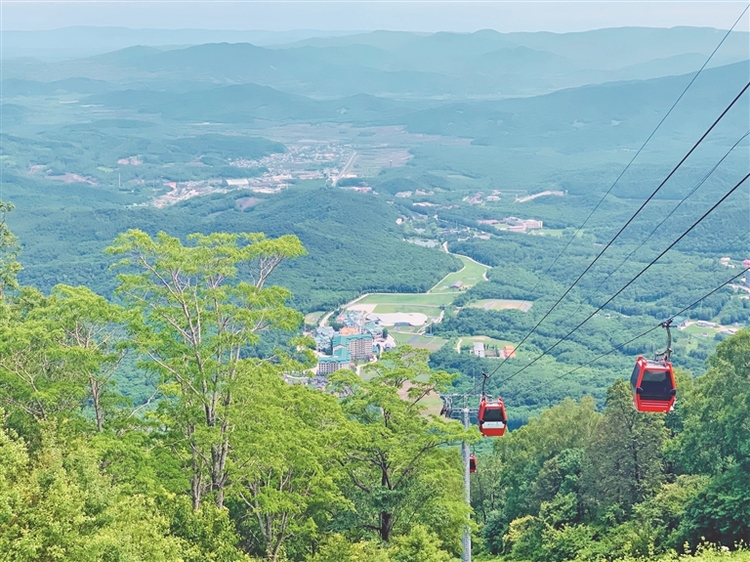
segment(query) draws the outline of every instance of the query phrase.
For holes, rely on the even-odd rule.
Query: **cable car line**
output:
[[[632,158],[628,163],[583,222],[578,228],[573,236],[569,238],[564,247],[551,263],[540,277],[536,284],[531,290],[532,294],[541,281],[558,261],[561,256],[565,253],[569,246],[582,230],[593,215],[625,174],[681,100],[702,72],[748,10],[750,8],[750,4],[748,4],[703,64],[698,70],[672,105]]]
[[[592,364],[632,343],[654,331],[662,327],[665,322],[661,322],[637,335],[588,361],[560,375],[549,380],[546,384],[551,384]],[[724,282],[710,291],[675,313],[668,321],[684,313],[697,305],[704,300],[717,292],[745,274],[750,273],[750,267],[749,267],[728,279]]]
[[[635,212],[576,279],[519,343],[516,347],[517,350],[536,330],[543,322],[578,283],[581,279],[593,266],[643,209],[654,197],[717,125],[725,116],[742,96],[750,87],[750,82],[748,82],[723,111],[719,116],[694,144],[667,176],[648,197]],[[509,355],[487,376],[492,376],[508,361]]]
[[[630,252],[620,264],[601,281],[598,285],[603,286],[611,277],[615,273],[629,260],[632,255],[645,245],[653,235],[674,213],[685,201],[697,191],[721,164],[742,141],[750,135],[749,129],[724,155],[687,195],[681,199],[678,203],[652,230],[649,234],[634,250]]]
[[[645,336],[661,327],[663,323],[660,323],[649,329],[621,344],[587,362],[572,369],[548,381],[548,384],[556,381],[594,363],[599,360],[617,351],[635,341]],[[747,268],[734,276],[723,283],[673,315],[672,318],[679,316],[690,309],[697,305],[702,301],[715,293],[743,275],[750,272],[750,268]]]
[[[606,301],[596,309],[585,319],[558,341],[535,358],[531,362],[498,383],[500,385],[510,380],[538,361],[570,336],[581,327],[598,312],[611,302],[648,270],[662,257],[686,236],[715,209],[738,189],[750,176],[749,172],[731,189],[673,242],[646,266],[634,277]]]

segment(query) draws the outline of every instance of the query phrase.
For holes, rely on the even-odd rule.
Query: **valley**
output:
[[[607,63],[576,50],[577,65],[571,66],[572,36],[537,37],[483,33],[449,36],[453,44],[410,34],[335,37],[276,49],[235,43],[166,49],[140,47],[73,61],[8,63],[3,84],[3,149],[4,197],[16,204],[7,221],[23,243],[21,281],[49,291],[58,282],[89,284],[108,296],[116,283],[102,251],[118,233],[131,226],[183,236],[195,231],[262,231],[270,235],[297,234],[309,255],[274,272],[273,280],[292,289],[294,306],[318,319],[348,307],[382,317],[393,329],[396,343],[431,349],[433,364],[457,373],[456,389],[467,387],[466,373],[487,369],[491,358],[452,353],[458,342],[480,337],[515,343],[540,319],[659,181],[747,76],[747,67],[737,60],[744,39],[732,37],[630,167],[628,162],[691,76],[678,66],[656,62],[646,69],[643,49],[623,50]],[[598,327],[528,369],[529,382],[503,391],[521,421],[552,402],[532,397],[530,389],[561,371],[624,341],[648,324],[665,318],[725,275],[719,256],[744,260],[749,236],[740,228],[747,211],[747,198],[735,197],[590,323]],[[518,350],[519,360],[528,361],[613,293],[695,218],[748,162],[742,144],[731,150],[748,109],[741,104],[629,227],[547,321],[548,326]],[[606,385],[627,370],[635,346],[577,372],[579,382],[558,387],[556,396],[592,394],[601,402]],[[726,289],[703,303],[689,318],[735,328],[750,323],[745,293]],[[698,29],[689,42],[665,30],[661,35],[632,29],[627,44],[647,43],[655,58],[706,43]],[[696,339],[675,338],[682,365],[697,375],[722,333]],[[428,46],[435,57],[445,56],[441,69],[431,67],[420,49]],[[722,165],[704,178],[706,166],[724,154]],[[404,314],[414,325],[394,328]],[[649,351],[659,345],[648,340],[640,345]],[[502,66],[504,78],[488,78]],[[668,215],[656,234],[650,229]],[[658,279],[670,277],[669,291]],[[582,45],[596,34],[581,34]]]
[[[750,345],[750,200],[747,195],[750,72],[747,29],[634,27],[568,32],[294,32],[96,28],[4,32],[0,105],[0,551],[20,559],[318,562],[456,562],[470,537],[478,559],[497,562],[704,560],[747,559],[750,456],[746,435],[750,389],[746,375]],[[667,353],[674,371],[661,413],[637,411],[646,375],[631,377],[637,356],[654,359]],[[480,404],[502,415],[500,436],[481,438]],[[466,412],[468,429],[455,419]]]

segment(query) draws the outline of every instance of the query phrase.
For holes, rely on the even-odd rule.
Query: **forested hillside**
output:
[[[679,374],[680,398],[674,411],[665,416],[638,413],[632,406],[631,390],[623,380],[617,381],[607,391],[605,408],[599,413],[590,399],[563,401],[505,439],[498,439],[492,451],[480,456],[472,503],[478,516],[486,523],[483,532],[486,548],[511,560],[610,560],[622,557],[652,559],[671,550],[694,549],[704,542],[732,546],[749,543],[748,440],[746,428],[741,427],[748,415],[748,356],[750,333],[746,330],[719,344],[705,375],[693,381],[685,373]]]
[[[476,554],[487,560],[637,560],[697,551],[696,560],[714,560],[712,549],[734,548],[748,541],[750,451],[745,427],[750,411],[750,331],[742,330],[719,345],[706,374],[694,380],[679,372],[680,400],[668,416],[635,412],[628,387],[621,379],[608,388],[604,410],[598,412],[592,399],[566,400],[491,444],[457,422],[425,415],[422,400],[432,392],[449,390],[453,376],[427,367],[428,352],[406,346],[387,353],[361,377],[345,370],[331,376],[325,392],[284,380],[301,376],[313,358],[305,338],[291,338],[289,346],[259,357],[242,352],[281,331],[295,334],[302,316],[287,305],[291,292],[266,282],[279,262],[301,258],[306,251],[294,235],[230,234],[191,235],[185,243],[162,232],[154,237],[135,229],[120,234],[106,250],[119,273],[115,297],[109,301],[84,286],[57,285],[49,295],[15,283],[17,264],[13,235],[3,226],[0,316],[0,442],[1,558],[6,561],[42,560],[54,557],[81,560],[287,560],[317,562],[411,561],[446,562],[459,559],[461,533],[469,511],[464,502],[458,441],[476,443],[478,455],[472,498]],[[139,379],[154,392],[137,403],[122,394],[123,383]]]

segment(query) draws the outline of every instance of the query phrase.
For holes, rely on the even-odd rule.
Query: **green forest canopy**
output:
[[[429,368],[427,352],[406,346],[385,354],[368,378],[344,371],[331,376],[328,393],[284,382],[284,375],[298,375],[314,363],[305,338],[294,338],[268,356],[246,356],[241,349],[276,331],[296,332],[302,316],[288,306],[290,291],[266,282],[278,263],[305,254],[297,237],[218,233],[190,236],[186,243],[160,232],[155,238],[135,229],[119,235],[108,249],[121,273],[112,302],[83,287],[59,285],[48,295],[14,283],[15,241],[7,230],[3,238],[4,289],[0,306],[0,398],[3,404],[0,449],[1,548],[5,560],[41,560],[54,555],[79,560],[252,560],[439,562],[457,560],[466,515],[457,442],[479,440],[477,430],[464,431],[459,423],[424,415],[421,400],[431,392],[449,389],[452,376]],[[681,372],[677,408],[666,416],[636,413],[627,384],[618,380],[608,389],[605,408],[599,413],[590,398],[563,402],[492,444],[482,442],[472,494],[477,554],[507,560],[630,560],[698,549],[703,560],[713,558],[706,543],[732,548],[748,540],[750,445],[744,425],[750,414],[750,330],[743,330],[719,344],[705,375],[694,380]],[[156,382],[153,396],[140,406],[121,396],[118,381],[128,355],[139,358],[135,375]]]

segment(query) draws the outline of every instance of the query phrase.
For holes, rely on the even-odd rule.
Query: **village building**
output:
[[[343,348],[334,349],[333,355],[323,355],[318,357],[318,365],[316,370],[318,375],[325,375],[336,372],[341,369],[345,369],[350,368],[352,360],[351,355],[347,349]]]
[[[516,358],[516,354],[514,346],[510,345],[506,345],[500,353],[500,357],[503,359],[511,359]]]
[[[365,360],[370,359],[373,355],[373,338],[371,334],[368,333],[364,334],[357,334],[345,335],[339,334],[333,337],[332,346],[334,356],[338,349],[346,349],[349,353],[352,361]]]

